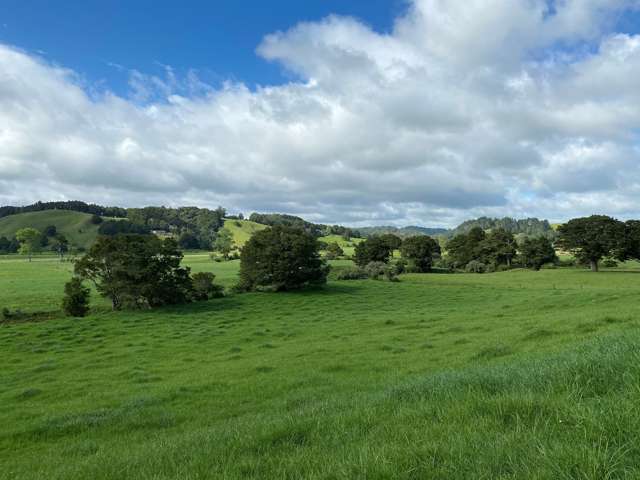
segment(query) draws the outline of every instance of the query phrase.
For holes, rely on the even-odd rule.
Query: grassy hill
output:
[[[90,223],[91,215],[84,213],[65,210],[47,210],[45,211],[33,212],[11,215],[0,219],[0,236],[13,237],[18,229],[29,227],[42,231],[48,226],[54,225],[60,233],[64,234],[72,246],[88,248],[95,239],[97,235],[98,226]]]
[[[240,220],[226,219],[224,223],[224,227],[232,232],[235,244],[240,248],[248,241],[255,232],[265,229],[267,226],[247,220]]]
[[[331,281],[324,289],[290,293],[236,295],[201,303],[152,311],[98,312],[84,319],[53,318],[47,322],[0,324],[0,350],[4,364],[0,372],[0,454],[2,479],[235,478],[337,478],[464,479],[469,478],[566,479],[636,478],[640,473],[639,415],[640,387],[639,321],[640,291],[637,272],[618,268],[594,274],[578,269],[506,272],[493,274],[403,275],[398,283],[375,281]],[[0,258],[0,305],[28,306],[37,301],[41,309],[57,309],[68,267],[51,260],[22,261]],[[237,274],[238,262],[213,263],[206,255],[188,255],[184,261],[198,271],[210,270],[230,284]]]

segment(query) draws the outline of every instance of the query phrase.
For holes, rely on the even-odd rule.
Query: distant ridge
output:
[[[390,226],[375,226],[371,227],[358,227],[357,230],[364,236],[370,236],[391,233],[395,234],[401,237],[407,237],[421,235],[436,236],[447,235],[450,230],[443,228],[438,228],[415,226],[398,227]]]

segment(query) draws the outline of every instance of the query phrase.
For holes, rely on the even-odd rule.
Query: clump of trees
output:
[[[20,244],[16,238],[14,237],[10,239],[4,236],[0,236],[0,255],[17,253],[19,249]]]
[[[272,291],[282,291],[299,289],[311,285],[321,285],[326,283],[329,267],[320,255],[319,249],[320,245],[315,236],[301,228],[278,225],[255,233],[242,249],[240,260],[240,280],[237,288],[241,291],[253,291],[257,290]]]
[[[100,294],[110,299],[114,310],[125,308],[150,308],[165,305],[186,303],[215,295],[216,291],[212,286],[214,277],[197,275],[192,278],[188,267],[181,267],[182,254],[176,241],[170,238],[162,239],[148,235],[119,235],[111,237],[105,236],[99,238],[84,256],[76,262],[74,272],[82,280],[87,280],[93,283]]]

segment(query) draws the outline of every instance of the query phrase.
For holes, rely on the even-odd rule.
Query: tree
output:
[[[193,232],[189,231],[183,231],[178,239],[178,243],[181,249],[187,250],[198,249],[200,246],[200,242],[197,236]]]
[[[264,289],[278,291],[299,289],[308,285],[320,285],[326,283],[329,267],[320,257],[318,241],[314,235],[300,228],[284,226],[275,226],[255,233],[242,249],[241,257],[239,289],[247,291]]]
[[[389,247],[392,252],[399,249],[403,243],[402,239],[398,236],[391,233],[386,233],[379,236]]]
[[[608,216],[598,215],[573,219],[558,228],[559,236],[557,243],[561,248],[574,254],[579,261],[590,264],[591,271],[598,272],[598,262],[604,257],[620,255],[621,242],[625,235],[625,225],[621,222]]]
[[[372,262],[380,262],[387,263],[392,253],[392,251],[387,241],[378,236],[373,236],[357,244],[355,248],[355,256],[354,260],[357,265],[363,267]]]
[[[447,243],[446,247],[448,256],[456,268],[463,267],[473,260],[477,260],[480,256],[481,243],[485,240],[486,236],[485,232],[479,227],[475,227],[465,234],[460,234],[454,237]]]
[[[621,261],[632,259],[640,259],[640,220],[630,220],[624,223],[624,234],[619,243],[615,256],[615,258]]]
[[[218,232],[216,236],[215,240],[213,244],[213,249],[221,254],[225,260],[228,259],[230,252],[234,249],[235,245],[232,232],[226,228],[221,228]]]
[[[81,278],[73,277],[70,281],[65,284],[64,290],[65,294],[63,298],[62,306],[63,310],[67,316],[79,317],[83,317],[89,312],[89,305],[90,289],[83,286]]]
[[[549,239],[543,236],[536,238],[526,238],[520,247],[520,257],[523,265],[528,268],[539,270],[545,263],[555,263],[558,259],[554,248]]]
[[[57,229],[55,225],[48,225],[43,231],[43,235],[46,237],[54,237],[57,233]]]
[[[20,254],[28,256],[28,260],[31,262],[33,254],[41,251],[41,246],[42,236],[40,232],[33,228],[24,228],[16,231],[16,238],[20,244],[19,251]]]
[[[100,237],[83,257],[75,263],[75,272],[80,278],[92,281],[100,294],[110,299],[114,310],[118,310],[125,306],[149,308],[169,304],[177,304],[189,302],[192,298],[193,286],[189,268],[180,267],[183,255],[174,239],[169,238],[162,240],[154,236],[144,235],[120,235],[112,237]]]
[[[327,245],[326,250],[327,254],[327,258],[332,259],[334,259],[344,255],[344,251],[337,242],[332,242]]]
[[[517,252],[517,244],[512,233],[502,228],[498,228],[490,233],[479,245],[479,255],[478,260],[486,264],[511,266],[511,262]]]
[[[56,252],[59,256],[61,261],[63,261],[64,255],[68,250],[68,246],[69,242],[63,234],[58,233],[51,241],[51,249]]]
[[[440,247],[437,241],[430,237],[425,235],[420,235],[407,238],[403,241],[400,250],[403,259],[411,262],[419,271],[424,272],[430,271],[432,266],[434,257],[440,254]]]
[[[103,219],[100,215],[94,214],[93,214],[90,219],[90,222],[95,225],[100,225],[102,222],[103,224]]]

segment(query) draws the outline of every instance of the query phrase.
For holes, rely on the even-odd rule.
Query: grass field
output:
[[[352,256],[355,252],[355,246],[364,239],[356,238],[352,238],[349,240],[344,240],[342,236],[338,235],[330,235],[328,236],[320,237],[319,240],[328,244],[331,243],[337,243],[343,250],[346,256]]]
[[[622,268],[594,274],[578,269],[509,272],[483,275],[463,274],[403,275],[399,283],[369,281],[331,282],[322,290],[277,294],[247,294],[151,312],[99,312],[84,319],[57,318],[41,322],[0,325],[0,425],[0,478],[122,479],[289,478],[579,479],[638,478],[640,474],[640,322],[640,273]],[[30,263],[14,257],[0,260],[0,306],[8,304],[28,310],[56,310],[71,265],[43,259]],[[184,261],[196,271],[214,271],[221,282],[231,286],[237,273],[238,262],[215,263],[205,255],[189,255]]]
[[[241,248],[250,238],[256,232],[268,228],[264,225],[246,220],[240,220],[226,219],[224,223],[224,228],[228,229],[233,235],[233,237],[236,247]]]
[[[60,233],[64,234],[72,246],[79,247],[88,248],[97,236],[98,226],[90,223],[91,215],[85,213],[63,210],[46,210],[48,211],[33,212],[11,215],[0,219],[0,236],[6,236],[8,239],[14,237],[17,230],[28,227],[34,228],[42,232],[47,226],[54,225]]]

